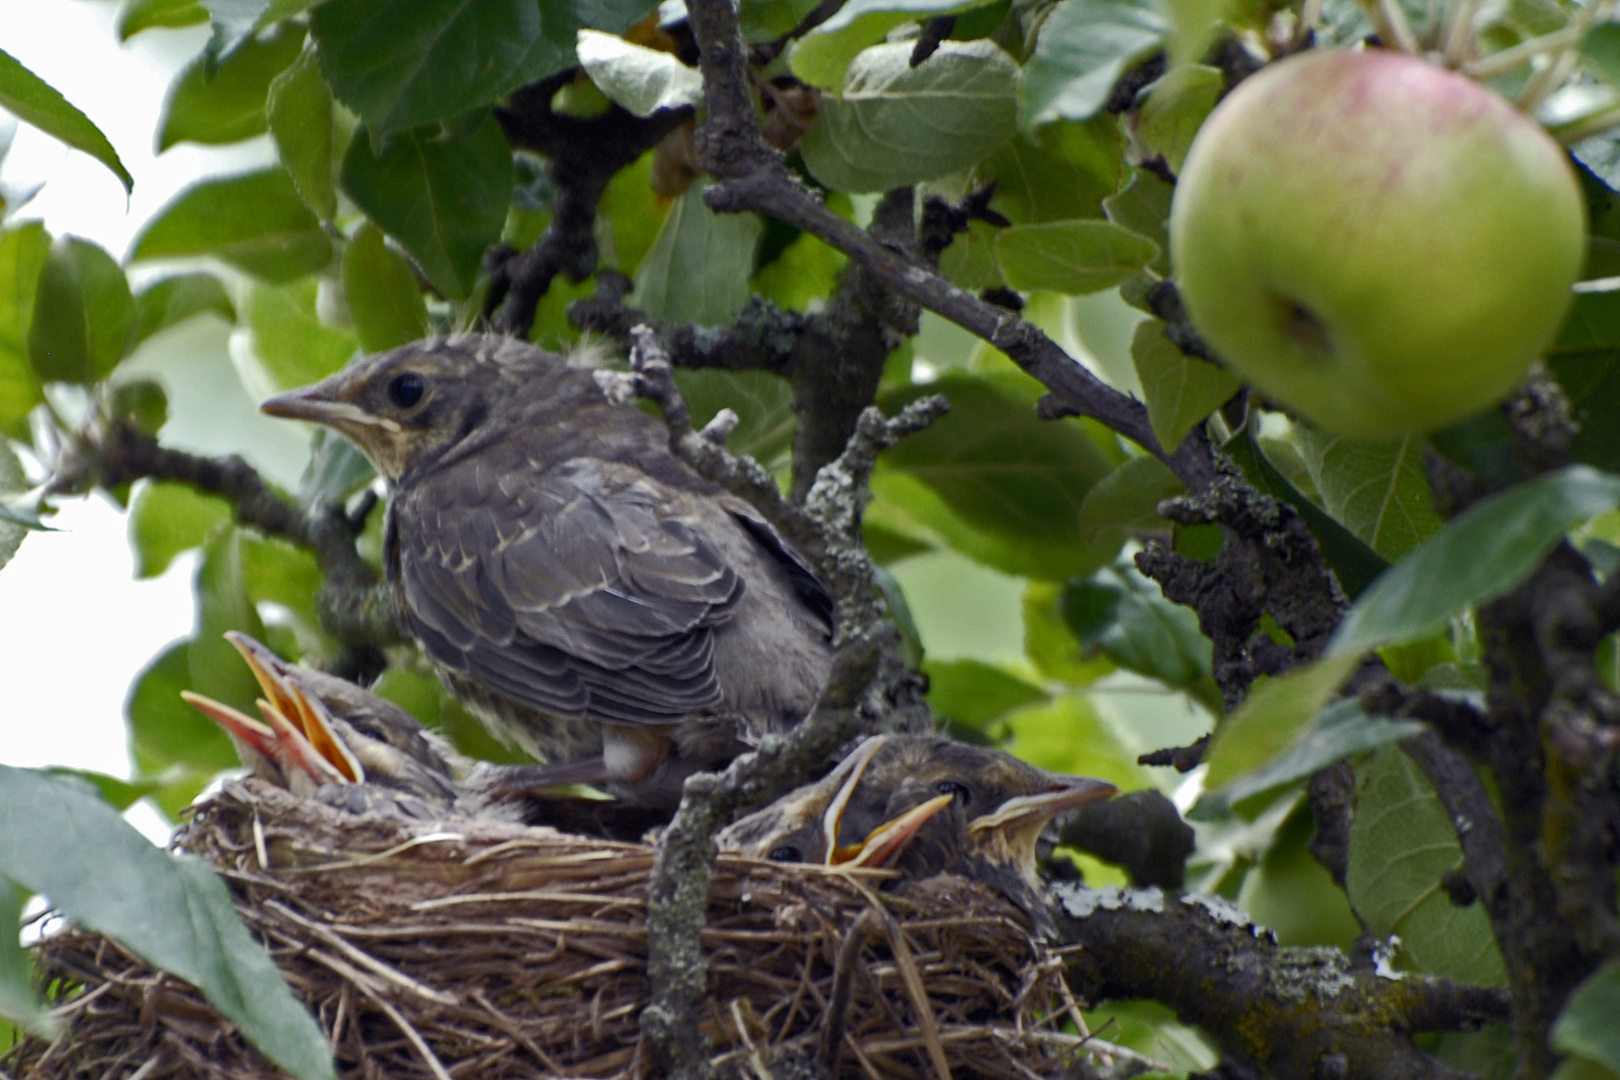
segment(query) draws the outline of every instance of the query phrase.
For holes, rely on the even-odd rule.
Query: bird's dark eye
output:
[[[767,858],[771,861],[790,863],[803,862],[802,854],[798,848],[788,845],[775,847],[770,852]]]
[[[408,372],[395,376],[389,383],[387,389],[388,397],[396,406],[407,409],[414,406],[422,399],[425,389],[424,381],[420,375]]]
[[[936,790],[941,794],[947,794],[959,798],[963,806],[968,805],[971,800],[971,793],[969,788],[961,782],[953,780],[946,780],[936,784]]]

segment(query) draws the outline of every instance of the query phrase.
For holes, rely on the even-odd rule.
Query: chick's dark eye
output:
[[[941,794],[951,795],[958,798],[964,807],[971,801],[971,790],[963,783],[953,780],[947,780],[937,783],[936,790]]]
[[[798,848],[788,845],[783,845],[772,849],[767,858],[772,861],[791,863],[803,862],[802,854]]]
[[[420,375],[407,372],[394,377],[388,384],[387,393],[391,402],[401,408],[411,408],[421,400],[425,391],[425,383]]]

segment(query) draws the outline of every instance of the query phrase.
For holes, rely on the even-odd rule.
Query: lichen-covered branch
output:
[[[321,568],[324,584],[317,602],[323,625],[350,650],[371,650],[404,640],[384,586],[354,546],[365,521],[352,519],[337,504],[318,504],[304,512],[280,495],[241,457],[209,458],[167,448],[128,421],[119,420],[95,424],[76,434],[63,453],[50,488],[53,493],[82,492],[96,486],[111,488],[143,478],[178,483],[227,500],[237,522],[270,536],[278,537],[311,551]],[[358,658],[349,658],[358,669],[369,666]]]
[[[1274,1080],[1387,1080],[1462,1080],[1464,1075],[1420,1050],[1410,1037],[1421,1032],[1472,1030],[1487,1022],[1507,1019],[1509,1002],[1505,991],[1457,984],[1437,978],[1353,969],[1337,948],[1284,948],[1228,901],[1203,895],[1169,896],[1157,889],[1092,889],[1063,882],[1055,887],[1061,903],[1060,936],[1083,947],[1073,953],[1070,978],[1089,1000],[1148,998],[1168,1004],[1184,1022],[1196,1025],[1220,1045],[1225,1055]]]
[[[918,684],[900,662],[898,634],[887,620],[860,534],[860,516],[876,455],[905,435],[924,428],[947,408],[943,398],[920,399],[891,420],[872,408],[863,411],[843,454],[820,470],[801,507],[782,497],[771,478],[753,459],[731,455],[724,447],[725,413],[703,431],[695,431],[672,374],[671,362],[649,326],[632,328],[631,374],[623,384],[609,372],[599,376],[610,391],[617,385],[654,401],[664,412],[674,452],[709,478],[750,499],[816,566],[833,595],[836,617],[834,664],[815,710],[785,737],[768,737],[756,751],[737,758],[723,774],[699,774],[688,780],[677,816],[660,839],[650,888],[648,973],[654,999],[643,1016],[650,1042],[672,1078],[697,1078],[712,1075],[698,1026],[707,970],[700,947],[713,855],[712,832],[735,814],[819,773],[849,739],[883,725],[891,730],[927,724]]]

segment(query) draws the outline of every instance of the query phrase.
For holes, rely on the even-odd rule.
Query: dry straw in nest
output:
[[[177,843],[212,863],[232,884],[239,910],[325,1029],[345,1076],[372,1078],[648,1077],[656,1072],[637,1025],[647,1001],[645,908],[653,848],[566,835],[547,828],[468,819],[422,825],[371,815],[358,817],[248,779],[199,804]],[[882,874],[774,864],[723,856],[716,866],[703,945],[709,964],[707,1033],[722,1073],[763,1079],[811,1073],[832,1000],[847,997],[837,1077],[1027,1079],[1068,1073],[1082,1042],[1061,1029],[1076,1014],[1055,956],[1031,937],[1023,915],[984,887],[948,875],[913,884],[900,895],[881,892]],[[240,1080],[281,1075],[188,985],[153,970],[111,940],[66,929],[38,945],[38,962],[67,1031],[57,1042],[24,1041],[3,1065],[18,1080],[209,1078]]]

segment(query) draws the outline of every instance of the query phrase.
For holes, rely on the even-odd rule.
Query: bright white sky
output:
[[[70,503],[53,522],[63,532],[28,536],[15,559],[0,572],[0,671],[4,677],[6,722],[0,740],[0,761],[17,765],[65,764],[127,777],[130,770],[123,732],[123,702],[132,678],[167,643],[189,633],[193,618],[190,583],[196,560],[187,556],[158,581],[135,583],[123,516],[103,498]],[[181,187],[201,174],[230,171],[264,159],[262,144],[224,151],[181,145],[155,158],[154,135],[164,93],[173,73],[206,42],[206,28],[148,31],[121,48],[112,27],[119,5],[103,0],[14,0],[6,18],[0,20],[0,47],[52,85],[103,129],[136,181],[131,197],[101,164],[22,124],[0,170],[0,179],[13,186],[46,184],[19,219],[42,218],[53,234],[72,233],[98,242],[120,259],[142,223]],[[150,835],[163,835],[155,813],[137,808],[131,818]]]

